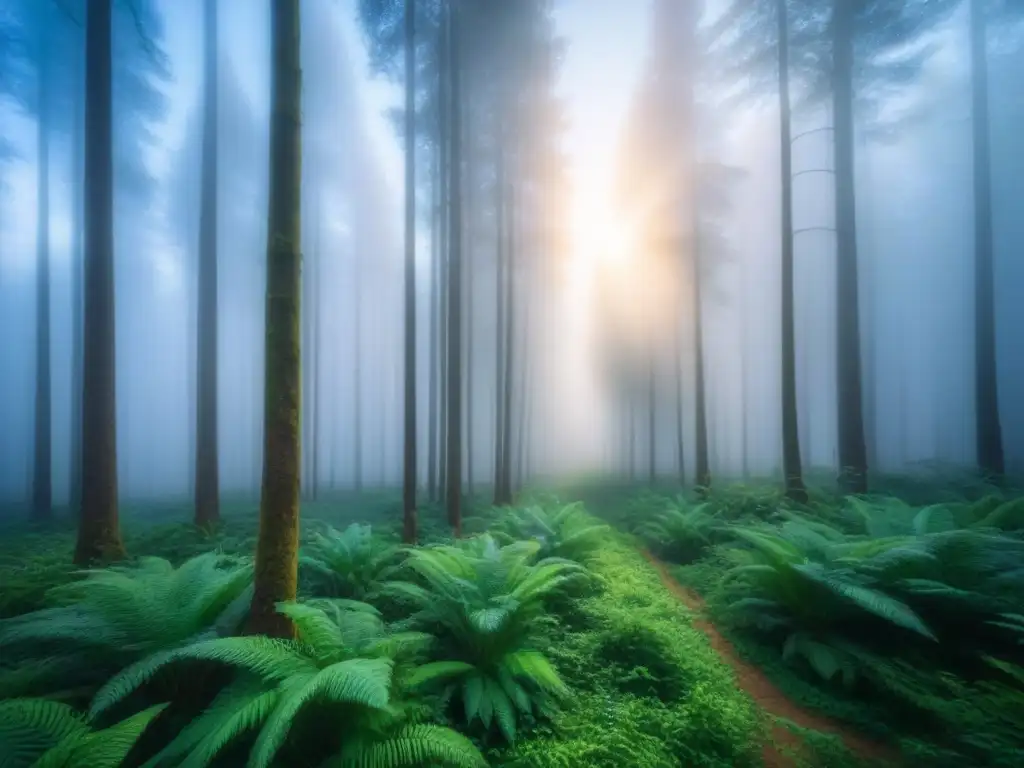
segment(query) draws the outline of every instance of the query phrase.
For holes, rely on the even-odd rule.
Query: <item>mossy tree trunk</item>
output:
[[[296,598],[299,527],[300,482],[301,365],[300,346],[301,266],[300,235],[301,209],[301,91],[299,0],[272,0],[272,92],[267,255],[264,448],[259,532],[255,566],[255,588],[247,631],[285,639],[295,633],[290,621],[276,611],[276,604]]]
[[[202,170],[199,224],[198,311],[196,324],[197,342],[195,492],[195,525],[205,527],[219,522],[218,391],[218,326],[217,201],[218,179],[217,34],[217,0],[205,0],[204,43],[204,125],[202,141]]]
[[[116,429],[114,243],[113,239],[112,50],[112,0],[89,0],[86,9],[86,83],[84,180],[85,194],[85,252],[82,453],[82,504],[74,559],[76,564],[83,565],[99,560],[117,560],[125,555],[119,525]]]

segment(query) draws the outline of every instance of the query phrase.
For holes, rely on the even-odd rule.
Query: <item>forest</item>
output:
[[[1024,0],[1,0],[0,5],[0,768],[1021,768],[1024,758],[1024,311]]]

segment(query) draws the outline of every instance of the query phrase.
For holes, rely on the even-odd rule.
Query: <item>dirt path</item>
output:
[[[694,612],[693,625],[707,636],[715,650],[735,672],[738,686],[749,694],[758,707],[768,714],[788,720],[801,727],[840,737],[848,748],[863,759],[875,761],[880,765],[898,761],[898,755],[890,748],[873,741],[826,717],[804,709],[787,698],[759,668],[743,660],[732,645],[704,616],[704,604],[700,597],[677,582],[664,564],[648,552],[643,552],[645,558],[654,566],[667,589]],[[772,731],[773,742],[765,745],[763,755],[765,768],[794,768],[797,764],[793,757],[784,752],[784,747],[794,751],[802,749],[802,739],[782,725],[775,725]]]

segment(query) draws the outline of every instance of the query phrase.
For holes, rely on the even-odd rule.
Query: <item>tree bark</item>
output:
[[[987,46],[987,32],[982,3],[978,0],[970,0],[973,175],[975,247],[975,390],[977,462],[982,471],[997,478],[1003,475],[1005,470],[1004,452],[998,399],[992,217],[991,202],[991,164]]]
[[[867,460],[862,397],[859,315],[858,258],[856,231],[856,212],[854,160],[853,83],[853,44],[855,8],[852,3],[834,0],[832,26],[833,66],[832,77],[835,157],[835,192],[837,252],[837,323],[838,451],[840,484],[850,493],[863,493],[867,491]]]
[[[776,0],[779,67],[780,168],[781,194],[781,398],[784,484],[786,496],[797,503],[806,503],[809,498],[803,481],[799,434],[798,408],[796,390],[795,328],[794,317],[794,261],[791,118],[789,79],[789,31],[787,9],[787,0]]]
[[[116,427],[115,307],[113,213],[112,0],[89,0],[86,11],[86,97],[84,186],[85,190],[85,270],[83,377],[82,473],[82,505],[74,558],[76,564],[85,565],[95,561],[121,559],[125,554],[119,526]]]
[[[272,96],[267,260],[264,452],[259,534],[256,551],[254,593],[247,631],[286,639],[295,635],[292,623],[276,610],[277,603],[296,599],[299,528],[301,388],[300,322],[301,318],[301,89],[299,0],[272,0]]]
[[[415,5],[414,0],[405,0],[405,277],[404,402],[403,503],[403,543],[415,544],[417,537],[416,498],[417,481],[416,392],[416,309],[415,256],[416,204],[415,179]]]
[[[197,361],[196,402],[195,511],[194,523],[198,527],[208,527],[219,522],[218,355],[218,258],[217,252],[218,214],[218,53],[217,0],[205,0],[204,7],[204,127],[202,141],[202,169],[198,248]]]

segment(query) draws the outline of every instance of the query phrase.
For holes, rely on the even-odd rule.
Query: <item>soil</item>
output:
[[[734,671],[738,686],[747,693],[761,710],[772,716],[785,719],[803,728],[838,736],[849,749],[863,760],[880,765],[898,763],[898,753],[892,748],[869,739],[836,721],[808,710],[788,699],[759,668],[742,659],[733,646],[704,615],[704,604],[700,597],[677,582],[664,564],[648,552],[643,554],[657,571],[666,588],[694,613],[693,625],[707,636],[713,648]],[[792,753],[800,753],[804,746],[800,737],[782,725],[773,725],[770,742],[765,744],[763,754],[765,768],[795,768],[798,764]]]

